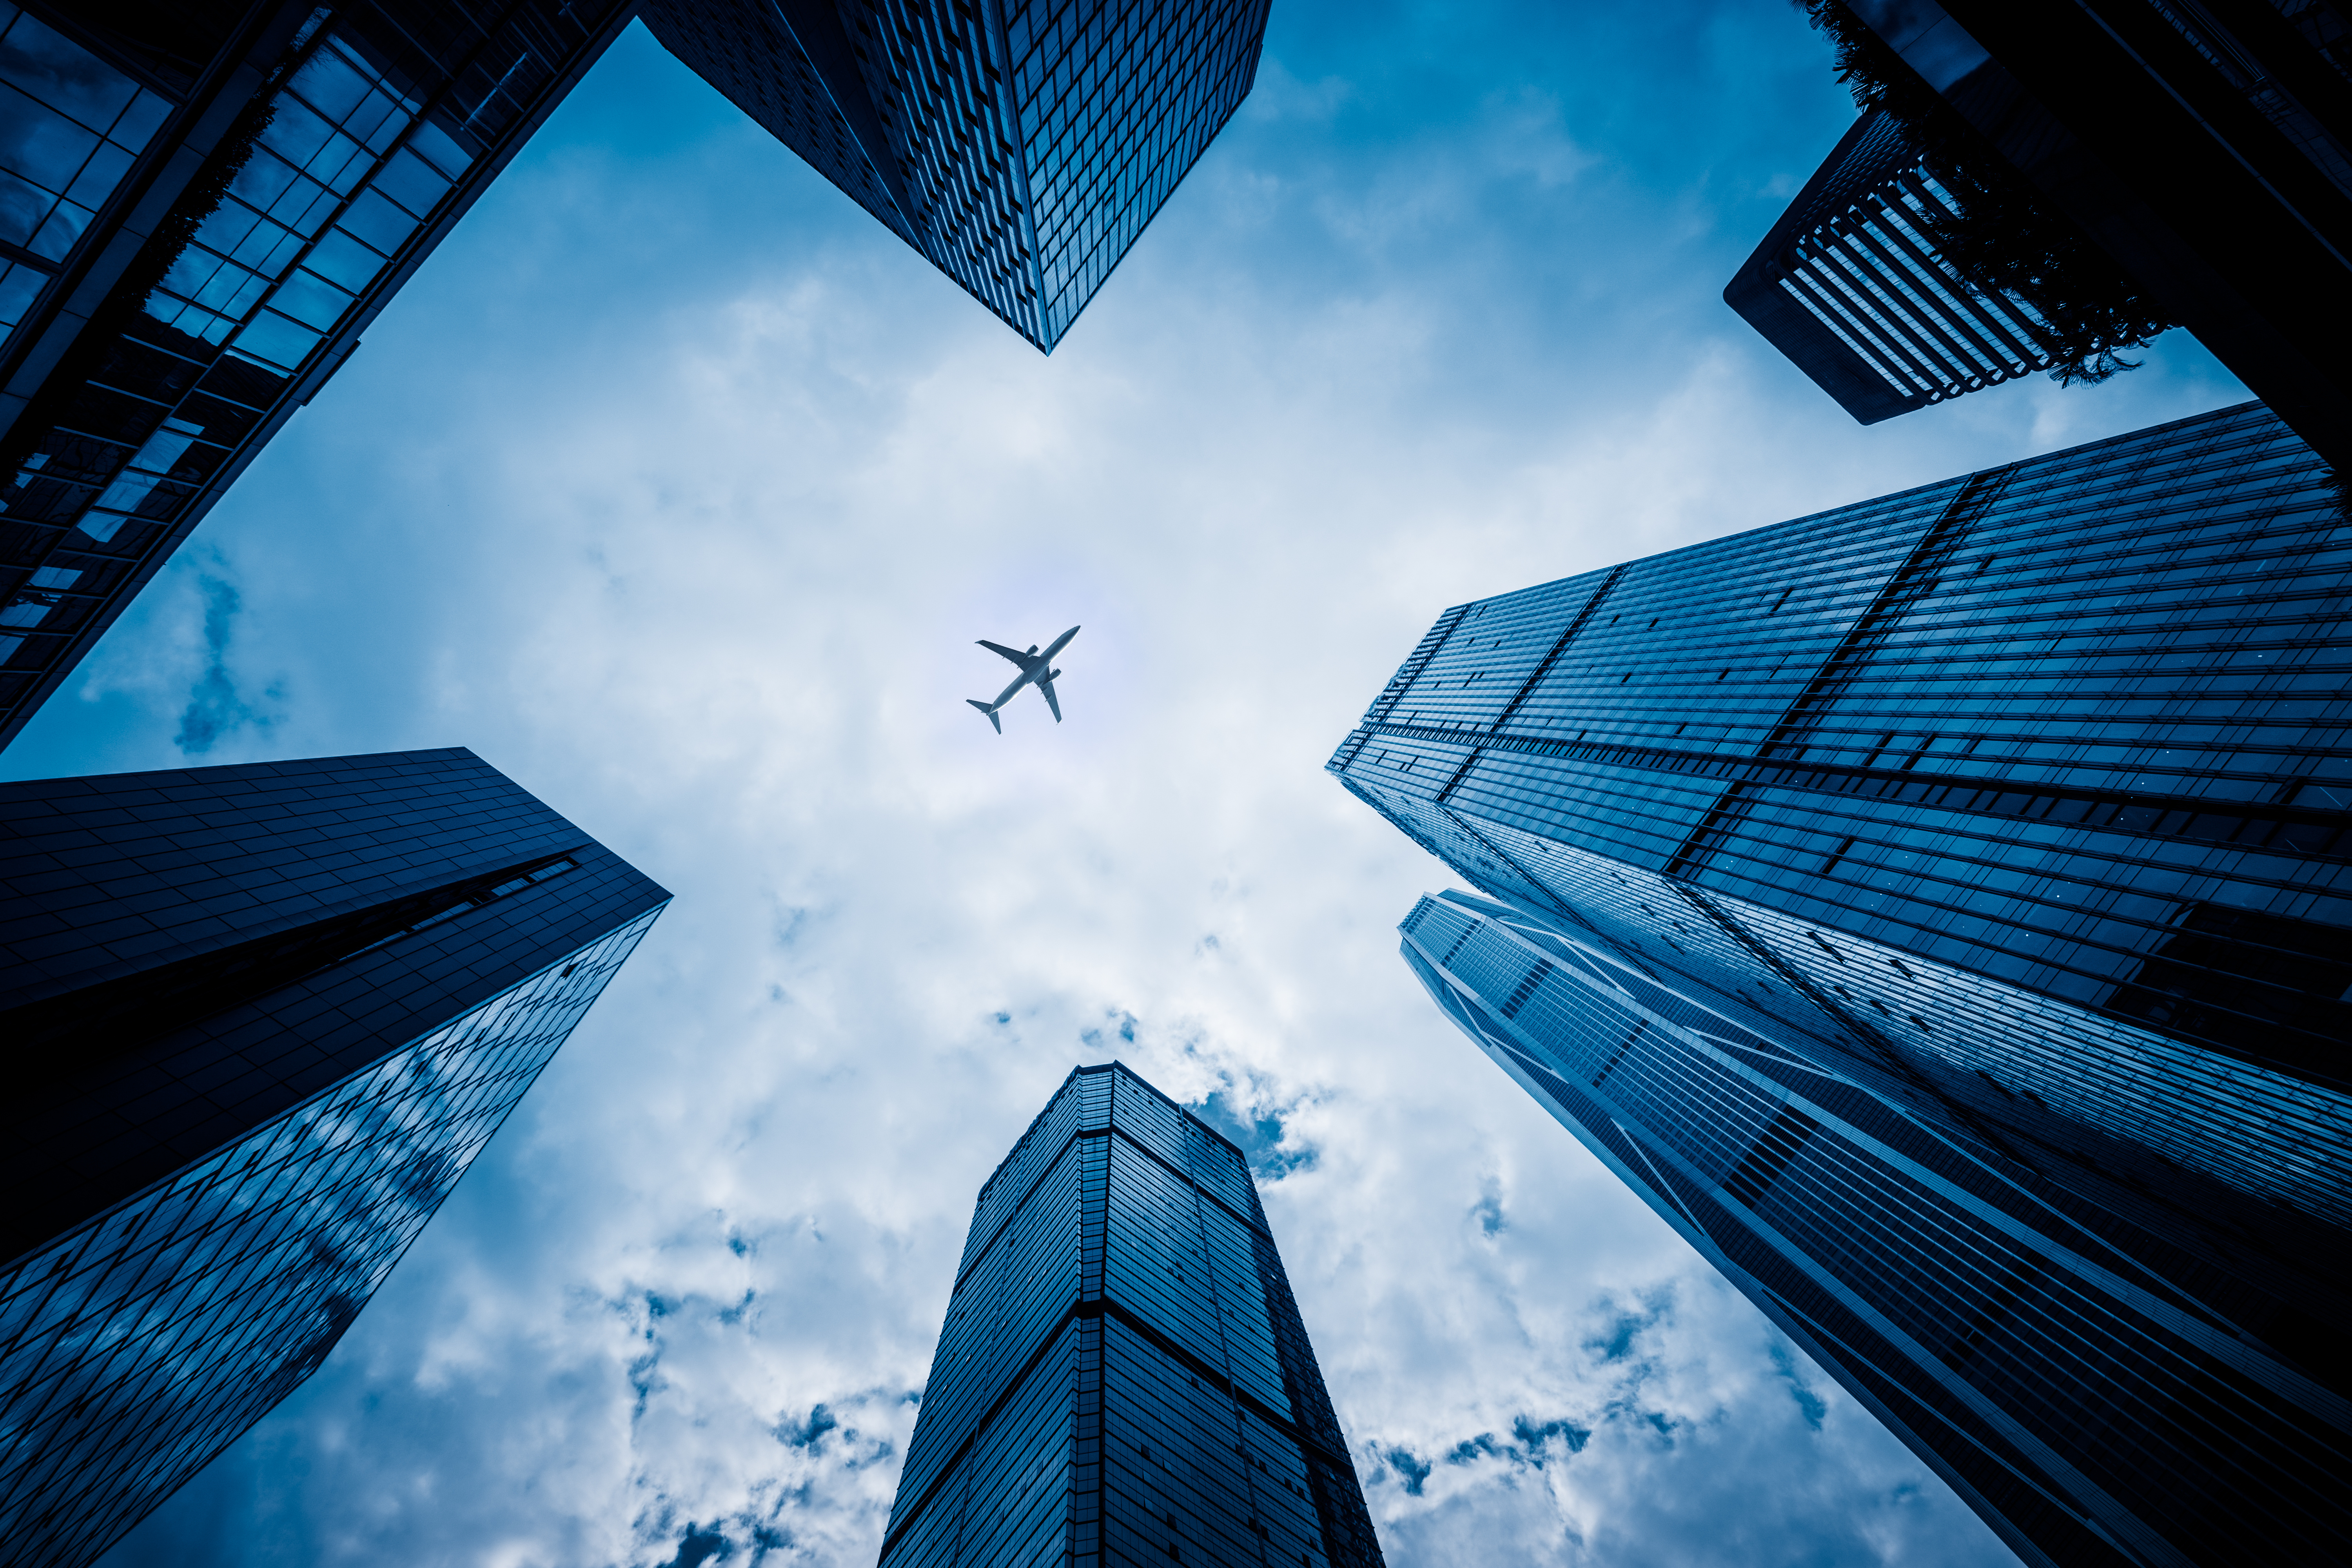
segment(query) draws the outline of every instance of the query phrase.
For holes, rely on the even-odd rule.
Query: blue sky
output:
[[[1853,116],[1821,40],[1782,0],[1627,7],[1276,5],[1255,92],[1049,361],[1033,351],[634,29],[597,68],[4,760],[17,777],[465,743],[677,891],[677,903],[320,1373],[116,1550],[109,1565],[870,1563],[978,1185],[1074,1062],[1121,1056],[1170,1092],[1251,1122],[1268,1143],[1265,1200],[1392,1563],[1999,1564],[2009,1555],[1944,1489],[1441,1019],[1395,956],[1394,922],[1449,874],[1338,789],[1320,764],[1438,611],[1457,602],[2239,401],[2236,383],[2178,332],[2100,389],[2028,381],[1867,430],[1853,426],[1722,307],[1719,289]],[[975,637],[1038,642],[1075,622],[1059,728],[1024,697],[998,737],[962,705],[1003,679]]]

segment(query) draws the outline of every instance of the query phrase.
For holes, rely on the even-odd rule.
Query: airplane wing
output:
[[[1037,688],[1046,700],[1057,722],[1061,721],[1062,718],[1055,691],[1050,679],[1036,682]]]
[[[1028,662],[1027,656],[1014,649],[983,639],[979,639],[979,645],[1025,668]]]

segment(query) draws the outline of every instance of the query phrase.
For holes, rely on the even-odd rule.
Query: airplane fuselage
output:
[[[1021,665],[1021,673],[998,697],[992,706],[1000,707],[1024,687],[1037,679],[1041,671],[1045,668],[1046,661],[1037,657],[1037,645],[1031,645]]]
[[[1035,685],[1046,700],[1057,723],[1061,719],[1058,699],[1051,682],[1063,672],[1051,667],[1053,658],[1076,634],[1080,627],[1072,626],[1041,652],[1034,643],[1023,652],[982,639],[979,644],[1015,664],[1021,672],[991,703],[971,699],[968,703],[990,718],[992,726],[1002,732],[998,710],[1025,686]]]

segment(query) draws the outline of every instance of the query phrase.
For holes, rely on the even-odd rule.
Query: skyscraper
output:
[[[2352,707],[2343,559],[2352,525],[2326,466],[2269,412],[2252,404],[1447,610],[1331,760],[1343,783],[1487,895],[1424,900],[1406,921],[1406,957],[1454,1019],[1960,1491],[2029,1562],[2072,1563],[2330,1557],[2347,1539],[2336,1479],[2352,1426],[2342,1345],[2352,1199]]]
[[[880,1556],[885,1568],[1160,1562],[1369,1566],[1382,1561],[1341,1434],[1241,1151],[1120,1065],[1076,1068],[982,1189]]]
[[[638,10],[629,0],[366,0],[327,7],[301,0],[199,0],[141,6],[0,3],[0,745],[14,738],[267,443],[340,370],[367,327]],[[1051,348],[1250,89],[1265,26],[1265,0],[1153,0],[1109,9],[1045,1],[836,6],[825,0],[653,0],[644,17],[668,47],[1040,348]]]
[[[1268,0],[1129,0],[1112,5],[1066,0],[892,0],[872,5],[830,0],[646,0],[644,20],[667,47],[1040,349],[1049,352],[1249,91],[1262,46]]]
[[[1959,210],[1891,116],[1876,109],[1858,119],[1725,290],[1725,301],[1857,420],[1866,425],[2054,365],[2055,336],[2030,302],[2017,294],[1975,289],[1937,249],[1932,222]]]
[[[11,1092],[0,1115],[0,1174],[9,1194],[0,1265],[0,1533],[15,1568],[89,1563],[315,1370],[667,903],[668,894],[467,752],[450,750],[0,784],[0,1031],[11,1043]]]
[[[341,367],[368,325],[631,17],[626,0],[380,1],[318,7],[304,0],[192,0],[152,6],[0,6],[0,745],[12,739],[270,438]]]
[[[1942,150],[1991,175],[1971,266],[2049,282],[2058,252],[2085,239],[2120,271],[2157,320],[2184,326],[2339,470],[2352,470],[2352,318],[2336,304],[2352,291],[2352,49],[2340,6],[2321,3],[2146,5],[2145,0],[2082,0],[2053,9],[1982,0],[1809,0],[1864,89]],[[1895,302],[1916,283],[1913,261],[1865,237],[1887,204],[1866,196],[1862,216],[1819,234],[1822,250],[1869,279],[1868,291]],[[1848,138],[1780,226],[1815,231],[1831,215],[1818,208],[1823,183],[1855,151]],[[1790,317],[1780,324],[1812,343],[1791,358],[1843,402],[1834,352]],[[2004,185],[2060,221],[2028,238],[2011,232]],[[1753,305],[1772,304],[1750,270],[1787,267],[1782,246],[1766,247],[1732,287]],[[1979,298],[1997,316],[2015,303],[1994,286]],[[1950,365],[1969,365],[1979,351],[1956,335]],[[1965,375],[1947,384],[1946,396],[1988,384]],[[1888,365],[1898,384],[1912,379],[1908,367]],[[1758,322],[1786,353],[1784,335]]]

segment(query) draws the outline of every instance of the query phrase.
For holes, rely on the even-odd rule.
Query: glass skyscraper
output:
[[[670,50],[1039,348],[1049,352],[1248,93],[1262,46],[1268,0],[887,0],[873,5],[833,0],[646,0],[645,22]]]
[[[12,739],[267,442],[341,366],[367,326],[630,18],[627,0],[520,0],[520,4],[381,0],[325,6],[188,0],[152,7],[0,6],[0,744]]]
[[[11,1089],[0,1118],[0,1173],[10,1197],[0,1229],[0,1535],[12,1568],[61,1568],[91,1561],[316,1369],[666,904],[668,894],[468,752],[451,750],[0,784],[0,1032],[11,1044]]]
[[[1974,289],[1937,249],[1932,223],[1956,216],[1961,205],[1932,175],[1894,117],[1875,109],[1855,122],[1725,289],[1725,301],[1860,423],[1869,424],[2053,366],[2055,333],[2019,292]]]
[[[140,7],[0,3],[0,745],[13,738],[278,429],[336,374],[384,306],[639,10],[632,0],[372,0],[320,7],[302,0],[189,0]],[[871,8],[810,0],[651,0],[643,17],[666,46],[1039,347],[1050,349],[1250,89],[1262,39],[1266,0],[1133,0],[1122,6],[901,0]]]
[[[1359,1567],[1382,1562],[1348,1452],[1241,1151],[1120,1065],[1076,1068],[982,1189],[880,1556],[885,1568],[1018,1568],[1024,1564],[1207,1563]]]
[[[2020,282],[2062,314],[2106,289],[2063,258],[2082,239],[2120,268],[2151,317],[2184,326],[2338,469],[2352,466],[2352,313],[2326,304],[2352,294],[2352,36],[2343,6],[2326,0],[2163,5],[2143,0],[2074,0],[2066,5],[2023,7],[2009,0],[1801,0],[1841,41],[1841,64],[1941,150],[2011,192],[1982,188],[1957,207],[1978,209],[1958,238],[1983,290],[1950,289],[1948,263],[1911,245],[1919,217],[1956,210],[1949,193],[1916,174],[1833,189],[1854,167],[1857,138],[1884,138],[1867,123],[1842,142],[1726,294],[1738,310],[1856,417],[1867,421],[1980,387],[2031,367],[2044,342],[2000,277]],[[2018,196],[2062,220],[2058,230],[2019,225]]]
[[[2268,411],[2252,404],[1447,610],[1328,764],[1348,786],[1484,893],[1423,900],[1404,924],[1405,957],[1454,1020],[1954,1486],[2029,1563],[2325,1560],[2345,1552],[2347,1225],[2352,1218],[2352,639],[2345,620],[2352,524],[2334,475]]]

